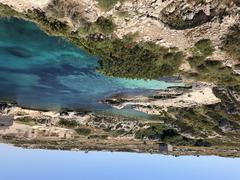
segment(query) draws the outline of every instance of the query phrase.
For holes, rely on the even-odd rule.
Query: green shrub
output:
[[[74,34],[68,37],[73,43],[85,49],[91,54],[95,55],[99,57],[99,64],[98,71],[99,71],[109,76],[138,79],[158,79],[159,77],[172,75],[177,74],[180,65],[184,57],[183,53],[179,51],[175,48],[166,48],[156,44],[153,42],[138,42],[138,43],[133,40],[137,34],[131,34],[124,36],[122,40],[117,38],[105,39],[100,41],[89,38],[88,39],[76,37]]]
[[[200,51],[202,55],[206,57],[212,55],[213,51],[214,51],[211,40],[207,39],[203,39],[199,41],[195,44],[195,48]]]
[[[135,134],[135,138],[140,139],[146,138],[151,139],[157,139],[162,141],[163,142],[176,145],[190,145],[194,144],[194,140],[190,139],[180,135],[176,130],[167,128],[164,124],[150,124],[150,127],[146,129],[142,129],[136,132]]]
[[[144,42],[136,43],[129,41],[128,37],[124,37],[123,39],[117,39],[106,41],[100,43],[96,43],[96,49],[101,51],[97,53],[101,58],[99,62],[100,66],[98,70],[109,76],[123,77],[125,78],[148,79],[158,79],[159,77],[172,75],[178,72],[178,69],[181,63],[183,58],[183,54],[175,50],[170,49],[159,46],[152,42]]]
[[[162,133],[166,128],[163,124],[150,124],[150,127],[146,129],[142,129],[138,130],[135,134],[135,138],[140,139],[146,138],[153,139],[159,139],[161,137]]]
[[[195,141],[189,138],[183,136],[179,134],[176,130],[172,129],[168,129],[163,131],[161,137],[161,141],[162,141],[169,144],[185,146],[189,146],[194,144],[195,142]]]
[[[84,36],[88,36],[92,34],[100,33],[106,35],[111,35],[113,32],[116,26],[111,18],[106,18],[102,16],[96,20],[96,22],[91,23],[86,21],[82,19],[81,21],[81,25],[77,31],[77,33],[81,36],[86,35]]]
[[[193,56],[188,59],[189,62],[192,67],[196,67],[201,65],[205,61],[206,57],[210,56],[210,54],[211,56],[214,50],[212,44],[212,42],[208,39],[203,39],[199,41],[198,41],[192,49],[192,52]]]
[[[100,16],[102,17],[99,17],[95,23],[96,25],[100,30],[102,32],[106,34],[109,34],[113,32],[115,28],[115,25],[111,19],[107,18]]]
[[[198,72],[195,77],[195,79],[202,81],[213,82],[217,83],[219,85],[224,85],[232,86],[236,85],[240,83],[240,79],[238,75],[234,74],[232,68],[226,67],[220,61],[206,60],[206,57],[212,55],[214,49],[213,49],[211,41],[207,39],[203,39],[196,43],[192,50],[192,52],[193,56],[188,59],[189,62],[192,68],[193,67]]]
[[[37,22],[39,26],[40,26],[46,31],[51,34],[56,34],[61,35],[65,34],[68,30],[69,28],[67,24],[60,21],[56,19],[51,17],[47,17],[45,13],[45,12],[42,11],[37,9],[33,9],[35,10],[28,10],[28,14],[27,12],[26,17],[29,19]]]

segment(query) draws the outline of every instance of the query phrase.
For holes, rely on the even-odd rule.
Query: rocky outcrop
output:
[[[227,111],[229,114],[233,114],[239,116],[240,116],[240,99],[239,86],[234,86],[236,87],[225,87],[223,88],[219,87],[215,87],[213,90],[217,97],[221,98],[223,103],[219,104],[218,109],[221,110]]]
[[[161,20],[172,28],[177,29],[186,29],[191,28],[202,25],[203,24],[209,22],[215,17],[222,19],[222,18],[228,14],[224,11],[226,10],[219,7],[221,3],[217,0],[211,0],[207,2],[203,1],[194,1],[188,2],[183,0],[181,1],[173,1],[164,8],[161,12]]]

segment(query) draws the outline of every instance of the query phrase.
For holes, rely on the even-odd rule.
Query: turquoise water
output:
[[[97,101],[117,93],[135,93],[146,92],[155,89],[164,89],[174,84],[167,83],[159,81],[132,80],[126,79],[107,77],[99,73],[95,70],[98,65],[97,58],[89,55],[59,37],[50,37],[38,28],[35,24],[21,20],[13,19],[0,19],[0,100],[13,100],[23,106],[34,108],[46,109],[73,108],[104,109],[108,107],[99,103]]]
[[[177,157],[158,155],[127,153],[94,152],[85,153],[83,152],[59,151],[37,150],[22,149],[0,144],[0,179],[5,180],[87,180],[166,180],[240,180],[240,174],[239,170],[240,162],[240,158],[224,158],[212,156],[203,156],[197,157],[189,156]]]
[[[32,23],[14,19],[7,20],[2,18],[0,21],[0,100],[13,100],[24,106],[35,108],[50,109],[54,109],[66,107],[75,108],[89,108],[94,110],[103,109],[113,111],[117,114],[131,114],[139,116],[137,112],[126,109],[122,111],[113,110],[107,106],[97,103],[97,101],[116,93],[143,93],[156,89],[164,89],[175,84],[166,83],[157,81],[131,80],[107,77],[96,72],[95,69],[98,66],[96,57],[92,57],[60,38],[52,37],[48,36]],[[177,157],[157,155],[128,153],[92,152],[87,153],[81,152],[40,150],[33,150],[17,148],[7,145],[0,144],[0,179],[7,180],[72,180],[76,179],[91,180],[143,180],[164,179],[173,180],[177,179],[184,180],[201,180],[205,179],[218,180],[240,180],[240,175],[239,170],[240,159],[235,158],[223,158],[211,156],[195,157],[190,156],[182,157]]]

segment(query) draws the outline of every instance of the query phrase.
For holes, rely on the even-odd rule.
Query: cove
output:
[[[76,179],[93,180],[97,179],[102,180],[149,180],[158,179],[201,180],[205,179],[218,180],[239,180],[240,175],[239,172],[240,158],[224,158],[212,156],[199,156],[201,157],[186,156],[178,157],[159,155],[128,153],[93,152],[84,153],[84,152],[63,151],[37,150],[17,148],[7,145],[0,144],[0,169],[1,179],[6,180],[50,180],[54,179],[61,180],[69,180]]]
[[[16,101],[19,105],[30,108],[44,109],[79,108],[95,110],[108,109],[108,106],[98,103],[98,101],[114,94],[123,93],[143,93],[158,89],[166,89],[167,87],[177,85],[177,84],[153,80],[148,81],[142,80],[133,80],[120,78],[108,77],[95,71],[98,65],[98,61],[97,57],[90,56],[82,50],[78,48],[59,37],[52,37],[43,32],[38,26],[33,23],[22,20],[12,18],[10,19],[0,19],[0,100],[5,100]]]

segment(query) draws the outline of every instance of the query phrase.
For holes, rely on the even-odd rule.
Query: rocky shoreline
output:
[[[212,90],[214,86],[204,83],[197,83],[190,87],[192,88],[180,87],[172,87],[165,90],[160,90],[153,92],[153,94],[149,96],[129,96],[131,97],[125,96],[113,96],[100,102],[104,103],[109,104],[118,109],[121,109],[127,106],[132,106],[135,110],[147,113],[147,114],[158,115],[161,113],[160,109],[166,109],[170,107],[177,107],[182,108],[198,106],[216,104],[221,102],[221,100],[215,96]]]
[[[216,126],[213,131],[209,129],[205,133],[202,129],[196,130],[194,126],[190,127],[185,130],[183,125],[179,126],[178,121],[180,120],[175,121],[173,117],[179,117],[189,119],[183,113],[175,114],[184,111],[189,111],[193,118],[200,118],[195,120],[200,122],[202,118],[198,115],[194,117],[197,112],[191,111],[197,109],[195,104],[191,104],[194,106],[180,107],[174,102],[171,107],[158,108],[157,119],[148,119],[142,120],[118,116],[104,115],[96,114],[92,112],[85,112],[63,111],[62,112],[33,110],[19,107],[17,104],[1,103],[0,120],[0,142],[13,144],[17,146],[29,148],[40,148],[73,150],[96,150],[119,151],[139,152],[160,153],[176,155],[209,155],[232,156],[240,156],[240,149],[237,148],[239,143],[237,135],[234,138],[227,134],[230,132],[239,134],[240,129],[240,125],[235,121],[224,119],[219,126],[220,130],[216,131]],[[168,91],[158,92],[157,101],[164,101],[167,99],[172,100],[190,91],[194,91],[194,88],[190,90],[176,89]],[[218,106],[223,102],[218,101],[215,104],[209,106]],[[198,107],[208,107],[209,105],[199,104]],[[140,108],[133,107],[138,110]],[[206,110],[210,111],[210,108]],[[221,129],[222,133],[219,132]]]

